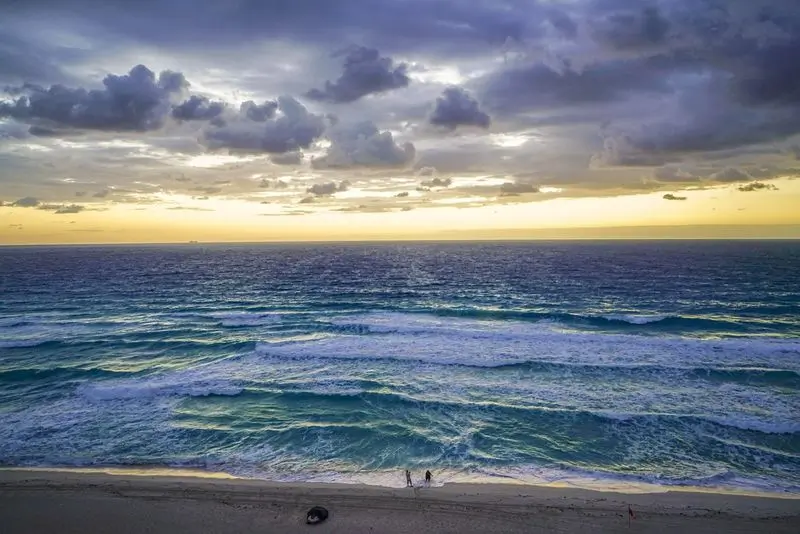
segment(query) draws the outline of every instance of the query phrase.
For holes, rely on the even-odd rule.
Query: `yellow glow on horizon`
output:
[[[214,198],[200,200],[184,195],[164,195],[158,205],[110,204],[107,210],[58,215],[51,211],[6,206],[0,208],[0,243],[4,244],[223,241],[265,241],[379,239],[431,239],[451,237],[467,239],[472,235],[504,237],[510,229],[524,238],[524,230],[627,227],[633,229],[643,227],[640,237],[648,237],[646,228],[697,225],[739,226],[800,225],[800,180],[782,179],[773,182],[780,191],[739,192],[735,185],[699,190],[676,191],[675,195],[688,197],[685,201],[663,200],[664,192],[609,197],[561,198],[504,204],[487,197],[439,199],[453,204],[426,204],[409,211],[400,211],[400,203],[393,212],[339,212],[341,198],[304,204],[278,202],[267,204],[245,200]],[[456,203],[490,202],[483,207],[459,207]]]

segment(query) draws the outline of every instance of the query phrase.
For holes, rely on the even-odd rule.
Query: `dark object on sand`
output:
[[[431,483],[432,475],[430,471],[428,469],[425,474],[425,480],[426,484],[430,484]]]
[[[315,506],[308,511],[307,516],[307,524],[316,524],[320,523],[324,521],[328,518],[328,512],[324,507]]]

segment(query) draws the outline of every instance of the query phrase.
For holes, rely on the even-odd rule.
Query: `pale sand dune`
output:
[[[352,485],[320,484],[285,484],[236,479],[116,475],[92,473],[8,470],[0,471],[0,531],[4,534],[57,533],[246,533],[250,532],[271,533],[317,532],[322,533],[579,533],[621,532],[628,533],[800,533],[800,499],[689,492],[630,494],[519,485],[486,485],[456,484],[427,489],[398,489]],[[313,505],[324,505],[330,512],[330,519],[319,526],[304,525],[304,512]],[[629,503],[637,515],[629,528],[627,511]]]

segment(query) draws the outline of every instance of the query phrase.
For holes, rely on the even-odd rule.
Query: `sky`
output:
[[[0,4],[0,212],[0,244],[387,239],[448,239],[624,237],[800,237],[800,5],[790,0],[234,0],[219,3],[174,0],[6,0]]]

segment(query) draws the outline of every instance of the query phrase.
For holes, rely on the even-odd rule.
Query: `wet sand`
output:
[[[800,531],[800,498],[677,491],[632,494],[537,486],[484,484],[448,484],[443,487],[406,489],[344,484],[289,484],[255,480],[174,476],[142,476],[66,471],[1,470],[0,475],[0,531],[4,534],[21,534],[55,532],[67,534],[84,532],[119,534],[192,532],[217,533],[284,533],[307,532],[332,533],[590,533],[743,533],[747,532],[796,533]],[[314,505],[326,506],[331,515],[325,523],[314,526],[305,525],[305,512]],[[629,524],[628,505],[637,516]]]

